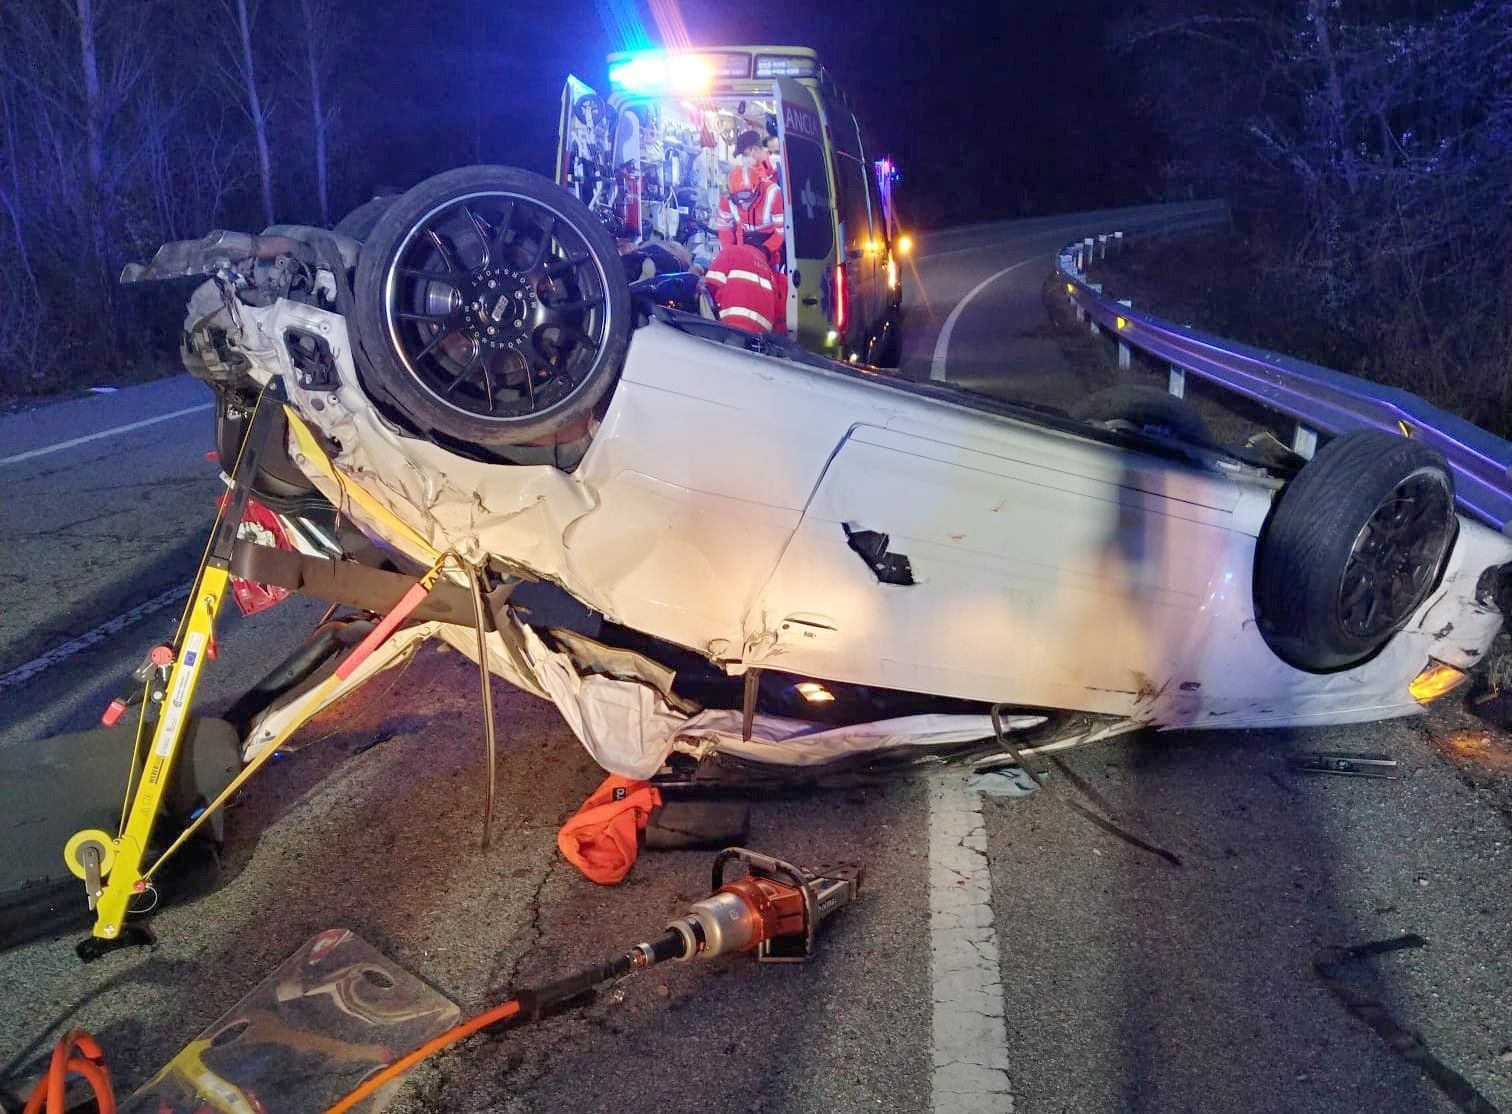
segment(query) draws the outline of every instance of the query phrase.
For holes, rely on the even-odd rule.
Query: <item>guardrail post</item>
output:
[[[1185,398],[1186,375],[1185,370],[1172,364],[1169,368],[1168,391],[1170,395],[1176,398]]]
[[[1082,242],[1083,246],[1084,256],[1089,264],[1093,257],[1093,248],[1094,242],[1093,238],[1089,236],[1084,238]]]
[[[1124,246],[1124,239],[1125,233],[1122,231],[1118,231],[1113,234],[1115,242],[1115,246],[1120,249]]]
[[[1305,459],[1311,460],[1317,451],[1318,435],[1317,431],[1305,425],[1299,423],[1295,429],[1292,447],[1293,451]]]
[[[1098,235],[1098,241],[1099,259],[1105,259],[1107,252],[1107,245],[1109,237],[1106,234]]]
[[[1120,330],[1118,342],[1118,366],[1120,370],[1129,370],[1131,366],[1131,351],[1129,345],[1124,341]],[[1120,299],[1118,304],[1132,308],[1132,299]],[[1119,318],[1120,325],[1127,319]]]
[[[1089,331],[1092,335],[1100,335],[1101,329],[1099,323],[1088,313]],[[1101,293],[1102,289],[1102,284],[1087,284],[1094,292]]]

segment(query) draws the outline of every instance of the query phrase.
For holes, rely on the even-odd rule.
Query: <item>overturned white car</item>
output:
[[[256,477],[254,495],[279,514],[303,558],[418,572],[437,565],[460,585],[477,569],[491,610],[488,659],[493,672],[556,703],[605,768],[644,778],[677,749],[821,762],[859,750],[990,738],[988,707],[1008,704],[1025,727],[1057,711],[1089,713],[1102,728],[1279,727],[1370,720],[1412,713],[1471,669],[1500,629],[1512,574],[1512,540],[1456,512],[1451,470],[1417,440],[1372,432],[1337,437],[1308,462],[1269,462],[1217,446],[1168,402],[1120,391],[1075,418],[832,362],[783,339],[750,336],[667,306],[656,283],[631,290],[608,232],[576,199],[543,178],[506,168],[475,167],[439,175],[386,204],[364,241],[298,226],[169,245],[131,280],[209,274],[191,302],[185,360],[220,395],[223,456],[229,471],[246,416],[270,384],[287,399],[286,432]],[[247,715],[246,758],[268,749],[316,710],[304,680],[324,659],[306,652],[307,667]],[[471,620],[423,612],[343,684],[357,684],[434,635],[476,654]],[[243,542],[236,571],[254,580],[312,580]]]

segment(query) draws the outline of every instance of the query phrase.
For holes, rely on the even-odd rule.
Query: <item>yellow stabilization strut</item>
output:
[[[100,940],[115,940],[120,934],[132,901],[147,888],[141,867],[184,734],[201,673],[214,645],[214,624],[230,583],[229,562],[263,447],[269,438],[278,404],[276,386],[270,386],[260,395],[231,475],[231,494],[222,502],[171,650],[172,660],[165,687],[156,692],[150,675],[139,724],[120,831],[114,838],[98,828],[79,832],[68,841],[64,854],[67,867],[84,881],[89,902],[96,915],[92,936]],[[156,694],[161,699],[146,756],[141,755],[140,738]]]
[[[275,387],[268,388],[259,402],[232,474],[231,496],[222,506],[172,648],[172,666],[158,701],[160,708],[139,780],[135,780],[146,713],[154,703],[151,677],[143,709],[119,835],[113,837],[99,829],[77,832],[66,844],[64,856],[69,869],[83,880],[95,920],[92,936],[96,942],[114,941],[120,937],[133,900],[146,891],[163,863],[276,752],[280,743],[308,717],[294,717],[144,871],[143,862],[187,723],[201,673],[214,643],[214,625],[231,580],[229,567],[239,525],[276,406]],[[438,553],[420,538],[411,538],[433,563],[398,604],[342,661],[333,673],[301,699],[301,705],[315,710],[353,681],[353,673],[388,639],[437,584],[447,560],[457,561],[452,552]],[[289,423],[302,449],[314,447],[312,438],[292,413]]]

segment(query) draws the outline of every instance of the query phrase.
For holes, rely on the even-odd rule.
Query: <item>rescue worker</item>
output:
[[[740,243],[758,246],[767,252],[769,265],[781,269],[785,259],[785,203],[780,186],[771,178],[762,179],[752,167],[737,166],[729,173],[729,194],[722,199],[716,214],[715,227],[724,246]]]
[[[758,200],[759,182],[753,170],[743,165],[737,165],[728,175],[727,190],[721,198],[717,207],[715,217],[715,228],[722,246],[727,247],[744,242],[743,229],[752,205]]]
[[[770,266],[766,252],[754,245],[734,243],[724,247],[711,263],[704,280],[715,304],[719,321],[727,325],[754,334],[786,332],[784,296],[785,287]]]
[[[775,135],[769,135],[766,139],[764,144],[767,155],[766,165],[771,172],[773,179],[780,183],[781,173],[781,162],[780,139]]]
[[[762,180],[776,180],[777,176],[775,168],[771,162],[771,153],[760,134],[754,130],[747,130],[737,137],[737,153],[742,161],[756,171],[758,178]]]

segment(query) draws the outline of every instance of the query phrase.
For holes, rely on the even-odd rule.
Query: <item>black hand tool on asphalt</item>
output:
[[[1334,752],[1316,752],[1288,755],[1287,760],[1288,768],[1295,773],[1328,774],[1387,779],[1396,779],[1397,761],[1389,756],[1377,754]]]

